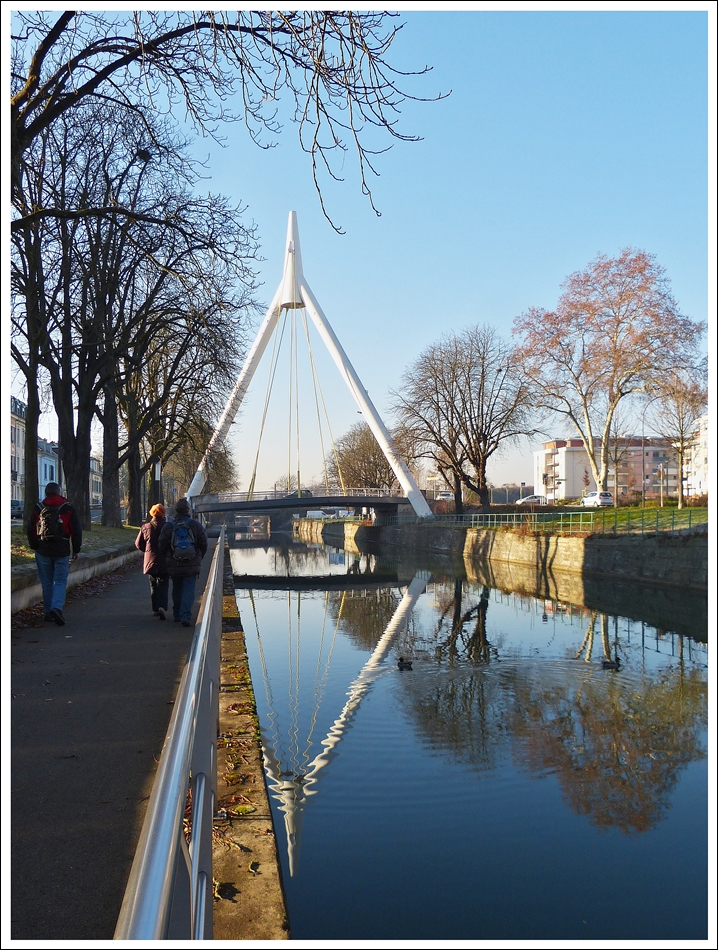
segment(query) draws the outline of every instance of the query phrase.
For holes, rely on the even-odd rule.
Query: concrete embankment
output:
[[[341,522],[330,522],[308,519],[304,519],[295,524],[295,536],[306,543],[325,544],[338,547],[353,553],[361,553],[360,545],[379,541],[382,529],[369,525],[359,523]]]
[[[266,783],[256,707],[242,624],[237,606],[229,550],[225,549],[225,560],[219,706],[219,739],[217,753],[217,815],[213,838],[213,875],[215,879],[215,899],[213,913],[215,940],[245,940],[264,941],[289,939],[289,929],[281,879],[281,870]]]
[[[384,553],[401,552],[403,558],[419,554],[463,571],[468,581],[494,588],[577,605],[643,621],[661,629],[672,629],[704,640],[707,627],[708,546],[706,533],[608,536],[596,535],[583,537],[537,534],[425,524],[384,527],[302,521],[297,529],[302,540],[328,543],[356,552],[368,542],[379,543]]]
[[[70,563],[67,587],[68,590],[99,575],[111,572],[129,562],[142,556],[131,541],[125,545],[110,547],[89,555],[81,554],[78,560]],[[42,602],[42,590],[35,565],[31,563],[11,568],[11,614]]]

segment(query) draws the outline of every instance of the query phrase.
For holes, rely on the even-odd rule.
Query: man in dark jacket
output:
[[[175,519],[166,523],[162,529],[158,541],[158,552],[166,558],[167,571],[172,579],[173,616],[175,621],[180,621],[187,627],[192,625],[191,618],[195,595],[196,580],[200,572],[202,559],[207,550],[208,543],[206,531],[200,523],[190,517],[190,507],[186,498],[180,498],[175,505]]]
[[[53,620],[59,626],[66,624],[62,612],[65,601],[70,559],[74,560],[78,558],[82,543],[82,527],[74,509],[60,491],[59,484],[51,482],[46,485],[44,500],[35,506],[33,517],[28,533],[29,546],[35,551],[36,564],[43,593],[45,620]]]

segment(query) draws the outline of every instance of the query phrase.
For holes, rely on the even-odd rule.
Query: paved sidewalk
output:
[[[151,613],[149,583],[141,572],[141,560],[117,574],[102,593],[66,604],[64,628],[49,623],[12,632],[12,836],[12,938],[22,940],[97,940],[112,938],[183,667],[194,630],[172,621],[162,622]],[[216,540],[211,540],[197,587],[195,620]]]

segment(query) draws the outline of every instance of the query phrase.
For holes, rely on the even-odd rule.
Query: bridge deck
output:
[[[396,512],[399,506],[411,505],[409,500],[403,496],[389,495],[356,494],[348,495],[304,495],[278,496],[271,492],[267,493],[256,492],[251,498],[245,493],[238,493],[234,496],[220,495],[207,495],[197,496],[192,503],[194,511],[201,513],[228,511],[251,511],[255,512],[283,510],[301,511],[331,509],[354,509],[372,508],[382,512]]]

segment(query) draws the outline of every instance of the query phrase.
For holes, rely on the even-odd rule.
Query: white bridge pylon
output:
[[[421,518],[432,518],[432,512],[407,466],[397,453],[390,435],[304,277],[296,212],[289,212],[283,276],[266,314],[210,441],[206,452],[193,478],[187,493],[189,499],[201,494],[206,479],[205,472],[209,455],[214,446],[225,439],[278,322],[283,310],[306,309],[399,482],[415,512]]]

